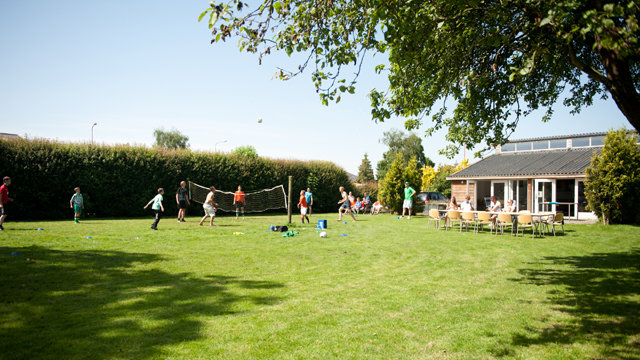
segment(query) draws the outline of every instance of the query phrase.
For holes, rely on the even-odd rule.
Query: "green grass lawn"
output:
[[[566,234],[541,238],[500,236],[428,229],[425,217],[400,220],[390,215],[359,215],[357,223],[337,223],[335,214],[319,214],[311,218],[329,220],[328,238],[321,239],[312,225],[293,225],[299,235],[289,238],[267,231],[269,225],[285,225],[286,216],[248,216],[244,222],[221,216],[215,228],[199,227],[195,216],[180,224],[172,217],[161,220],[158,231],[149,230],[151,219],[36,222],[8,222],[0,236],[0,359],[451,359],[515,358],[530,359],[640,359],[640,226],[565,225]],[[29,265],[25,258],[37,260]]]

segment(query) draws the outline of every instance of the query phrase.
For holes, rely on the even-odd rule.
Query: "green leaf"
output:
[[[207,13],[208,13],[210,9],[205,10],[199,17],[198,20],[199,23],[203,18]]]

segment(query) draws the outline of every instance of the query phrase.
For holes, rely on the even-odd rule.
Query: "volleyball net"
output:
[[[244,209],[245,213],[262,212],[269,210],[287,208],[287,197],[283,184],[272,188],[248,192],[245,192],[245,200]],[[218,190],[216,189],[214,195],[214,203],[217,203],[216,209],[227,212],[235,212],[236,208],[233,202],[235,193]],[[205,202],[207,195],[210,191],[209,188],[189,181],[188,186],[190,199],[201,204]]]

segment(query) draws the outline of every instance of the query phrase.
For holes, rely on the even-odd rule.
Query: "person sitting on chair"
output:
[[[474,209],[473,205],[470,201],[470,196],[468,195],[466,195],[465,200],[460,206],[461,210],[466,212],[475,210]]]
[[[495,196],[491,196],[491,203],[490,207],[488,211],[491,212],[501,212],[501,206],[502,206],[500,202],[496,200]],[[495,223],[497,218],[497,214],[491,217],[492,225],[495,226]]]
[[[447,210],[451,211],[452,210],[458,210],[460,209],[457,203],[455,196],[452,196],[452,197],[448,204],[447,205]],[[448,217],[448,213],[446,213],[444,219],[444,223],[447,224]]]

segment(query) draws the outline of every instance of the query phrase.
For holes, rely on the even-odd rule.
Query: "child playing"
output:
[[[159,188],[158,191],[158,195],[155,196],[148,204],[144,206],[145,210],[149,205],[153,203],[152,208],[154,212],[155,216],[155,220],[153,224],[151,225],[151,229],[156,230],[161,217],[161,212],[165,212],[162,204],[164,191],[163,188]]]
[[[299,204],[298,202],[297,206],[301,211],[301,216],[302,224],[304,224],[304,220],[306,217],[308,224],[310,221],[308,215],[307,217],[308,204],[306,199],[305,192],[304,190],[301,190]]]
[[[190,203],[188,194],[188,190],[186,188],[186,182],[182,181],[177,191],[176,196],[176,202],[179,207],[178,222],[187,222],[184,219],[187,207]]]
[[[210,191],[207,195],[206,199],[203,205],[204,210],[205,214],[198,225],[202,226],[205,219],[209,216],[210,218],[210,226],[215,226],[213,223],[215,215],[216,208],[215,208],[218,204],[213,202],[214,196],[216,190],[214,186],[210,186]]]
[[[236,207],[236,220],[238,220],[239,212],[240,210],[242,213],[242,217],[244,220],[244,210],[245,194],[242,190],[241,186],[238,186],[238,191],[235,192],[234,197],[234,201],[233,203]]]
[[[0,188],[0,231],[4,231],[3,223],[5,219],[8,214],[7,206],[9,202],[13,202],[13,199],[8,197],[9,192],[8,187],[11,183],[11,179],[8,175],[3,178],[3,184]]]
[[[74,189],[75,193],[70,200],[70,207],[75,210],[74,211],[74,223],[79,223],[79,219],[81,215],[83,208],[84,210],[83,197],[81,193],[80,195],[80,189],[81,188],[77,187]]]
[[[355,217],[353,214],[351,210],[350,201],[346,191],[344,189],[342,186],[338,188],[342,196],[342,200],[341,200],[337,203],[340,205],[339,212],[339,219],[336,221],[342,221],[343,213],[346,214],[348,213],[352,218],[355,223],[356,221]]]

